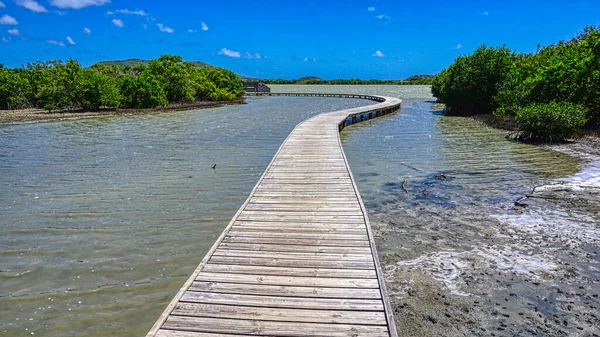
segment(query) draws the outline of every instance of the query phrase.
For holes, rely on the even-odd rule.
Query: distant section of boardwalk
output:
[[[147,336],[174,337],[228,336],[397,336],[395,327],[368,218],[341,145],[339,132],[347,125],[400,110],[401,100],[394,98],[364,95],[310,94],[287,94],[265,93],[261,95],[349,97],[369,99],[380,103],[369,106],[321,114],[298,124],[282,145],[246,201],[192,275],[180,290],[150,331]]]

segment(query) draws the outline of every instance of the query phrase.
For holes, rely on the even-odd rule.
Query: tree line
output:
[[[448,67],[435,76],[432,83],[432,93],[440,102],[445,103],[448,113],[458,115],[469,115],[493,113],[496,117],[515,122],[519,129],[517,138],[525,140],[557,141],[572,137],[581,127],[600,124],[600,31],[594,27],[586,27],[583,32],[570,40],[541,47],[534,53],[516,53],[505,46],[495,47],[480,46],[473,54],[460,56]]]
[[[427,85],[431,84],[432,76],[426,75],[416,75],[404,80],[380,80],[374,79],[364,80],[356,78],[354,79],[338,79],[326,80],[318,78],[308,78],[306,79],[302,78],[290,80],[280,79],[270,79],[260,80],[267,84],[307,84],[314,85],[312,84],[331,85]]]
[[[232,100],[243,95],[245,91],[240,77],[231,71],[216,67],[202,67],[190,62],[184,62],[180,56],[163,55],[156,59],[151,60],[146,64],[139,64],[132,67],[98,63],[88,68],[82,68],[78,61],[71,59],[65,62],[58,60],[30,63],[20,68],[10,69],[0,64],[0,109],[42,108],[49,111],[56,110],[97,110],[103,108],[153,108],[175,103],[187,103],[210,100],[215,101]]]

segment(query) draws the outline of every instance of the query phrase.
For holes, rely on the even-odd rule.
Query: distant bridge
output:
[[[147,336],[158,337],[253,336],[397,336],[396,330],[368,217],[342,148],[339,133],[346,126],[391,113],[401,109],[401,99],[368,95],[336,94],[319,94],[255,93],[256,96],[308,96],[361,98],[379,102],[373,105],[321,114],[299,123],[283,143],[247,199],[200,264],[163,312]]]

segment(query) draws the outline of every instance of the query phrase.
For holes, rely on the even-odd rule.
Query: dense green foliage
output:
[[[163,55],[159,58],[133,67],[99,63],[89,68],[82,68],[76,60],[71,59],[66,62],[53,61],[30,63],[26,67],[15,69],[4,68],[0,64],[0,109],[41,108],[48,110],[73,110],[77,109],[94,110],[102,108],[149,108],[163,106],[172,103],[188,103],[200,100],[230,100],[243,95],[245,91],[240,78],[233,72],[215,67],[199,67],[195,63],[183,62],[180,56]]]
[[[120,60],[116,60],[102,61],[94,64],[94,66],[102,64],[110,66],[114,64],[120,67],[124,67],[127,66],[131,67],[135,67],[139,65],[147,65],[152,60],[146,60],[135,58]],[[187,61],[188,63],[192,63],[199,67],[210,67],[212,66],[204,62],[198,61]]]
[[[446,104],[448,111],[453,114],[470,115],[481,113],[493,113],[498,117],[516,121],[520,126],[520,130],[526,132],[533,139],[554,140],[563,139],[571,136],[586,123],[600,123],[600,31],[593,27],[586,27],[582,33],[568,41],[562,41],[539,49],[533,54],[515,54],[504,47],[496,48],[479,47],[473,54],[458,57],[451,65],[433,78],[432,91],[437,99]]]
[[[267,84],[313,84],[336,85],[430,85],[433,77],[432,75],[414,75],[404,80],[378,80],[372,79],[368,80],[354,79],[340,79],[326,80],[313,76],[302,77],[294,80],[272,79],[260,80]]]
[[[557,103],[553,102],[550,103],[532,103],[516,111],[515,120],[520,125],[521,131],[518,137],[525,139],[532,137],[546,141],[550,141],[561,140],[572,136],[586,123],[588,111],[585,107],[566,102]]]

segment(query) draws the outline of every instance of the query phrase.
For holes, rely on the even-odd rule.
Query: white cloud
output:
[[[488,16],[489,14],[489,12],[485,11],[482,13],[484,16]]]
[[[222,48],[218,53],[219,55],[223,55],[235,58],[240,58],[241,56],[240,52],[234,51],[226,48]]]
[[[63,16],[67,15],[67,12],[65,11],[55,10],[57,11],[53,11],[58,15]]]
[[[18,21],[14,18],[8,15],[3,15],[5,16],[0,17],[0,24],[7,25],[18,25]]]
[[[375,17],[375,18],[380,19],[390,19],[390,17],[386,15],[382,15],[384,14],[376,16]]]
[[[51,5],[60,8],[68,8],[79,9],[90,6],[101,6],[110,2],[110,0],[50,0]]]
[[[460,43],[456,45],[458,46],[455,47],[456,50],[457,48],[457,50],[462,48],[462,46]]]
[[[89,28],[84,28],[83,30],[84,34],[89,35],[91,35],[92,32],[91,31]]]
[[[68,35],[67,40],[70,45],[76,45],[76,44],[71,37],[70,38]]]
[[[113,19],[112,22],[115,26],[120,27],[124,27],[124,24],[122,20],[118,19]]]
[[[367,11],[372,12],[373,12],[375,11],[375,7],[369,7],[368,6]]]
[[[3,2],[0,2],[0,8],[5,8],[5,6]]]
[[[188,29],[188,31],[186,32],[191,33],[196,33],[197,31],[192,29]]]
[[[164,24],[158,23],[157,25],[160,31],[163,32],[169,33],[173,33],[175,31],[171,28],[163,25]]]
[[[148,28],[148,25],[147,24],[143,24],[143,28],[146,29]]]
[[[309,58],[308,60],[308,57],[305,57],[303,61],[306,62],[308,62]]]
[[[379,57],[383,57],[386,55],[384,54],[379,50],[376,51],[376,52],[372,54],[372,56]]]
[[[315,62],[317,62],[317,59],[313,57],[312,61]]]
[[[201,24],[201,30],[204,31],[208,31],[209,29],[207,25],[203,22]]]
[[[45,7],[34,0],[16,0],[15,3],[19,6],[23,7],[32,11],[35,12],[41,13],[42,12],[48,12],[48,11]]]
[[[107,10],[106,15],[114,15],[114,12],[112,11],[108,11]]]
[[[47,43],[60,46],[63,47],[65,47],[65,43],[61,41],[53,40],[47,40]]]
[[[148,15],[145,11],[141,10],[137,10],[133,11],[126,9],[119,9],[115,11],[117,13],[131,15],[148,16]],[[108,12],[107,13],[108,15]]]
[[[12,41],[13,40],[9,37],[10,38],[3,37],[1,38],[2,42],[8,43]]]
[[[15,28],[13,29],[8,30],[8,32],[9,34],[19,36],[20,34],[19,30]]]
[[[251,54],[247,52],[246,52],[244,57],[250,59],[260,59],[263,57],[258,53]]]

